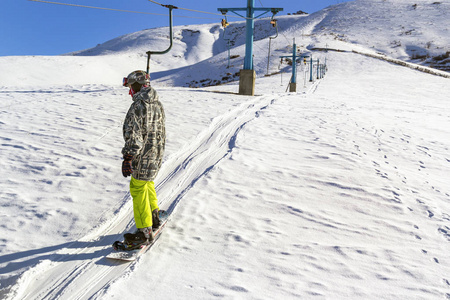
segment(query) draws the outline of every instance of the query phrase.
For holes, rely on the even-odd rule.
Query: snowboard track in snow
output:
[[[43,256],[31,259],[35,264],[18,277],[17,281],[9,290],[8,299],[95,299],[101,296],[110,285],[138,262],[126,263],[108,260],[104,257],[111,251],[111,244],[134,226],[131,199],[129,194],[123,198],[123,204],[115,213],[114,218],[95,228],[80,240],[29,252],[17,253],[12,256],[23,258],[29,253]],[[175,153],[165,161],[160,172],[157,188],[161,208],[167,210],[171,216],[186,193],[202,178],[206,176],[212,170],[238,146],[236,142],[238,134],[248,123],[257,118],[275,101],[272,96],[261,96],[252,98],[232,109],[228,112],[213,119],[209,127],[202,131],[189,145]]]
[[[260,117],[261,113],[276,101],[267,96],[261,96],[247,102],[221,116],[215,118],[208,129],[198,136],[196,140],[191,144],[190,148],[185,155],[181,155],[176,158],[175,166],[170,174],[164,177],[165,179],[156,187],[159,191],[168,181],[181,180],[183,188],[170,203],[167,211],[171,214],[187,192],[202,178],[208,174],[218,164],[225,158],[230,155],[233,149],[237,147],[236,140],[240,131],[250,122],[256,118]]]

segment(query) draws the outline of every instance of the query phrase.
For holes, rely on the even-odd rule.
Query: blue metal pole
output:
[[[320,63],[318,58],[317,63],[317,79],[319,79],[319,69]]]
[[[247,70],[252,70],[253,68],[253,45],[254,23],[254,6],[255,0],[248,0],[247,8],[246,33],[246,53],[244,61],[244,69]]]
[[[312,73],[313,75],[313,69],[312,71],[313,67],[313,60],[311,55],[310,64],[310,82],[314,81],[313,80]]]
[[[294,41],[293,48],[293,52],[292,59],[293,57],[292,64],[292,77],[291,81],[292,83],[296,83],[296,45]]]

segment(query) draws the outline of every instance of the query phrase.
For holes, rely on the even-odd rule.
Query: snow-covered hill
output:
[[[361,0],[353,2],[348,2],[338,6],[330,7],[318,13],[318,18],[323,18],[316,26],[314,33],[321,43],[330,39],[337,40],[362,46],[394,58],[434,67],[443,70],[450,71],[450,3],[446,1],[437,1],[421,0],[417,1],[401,0],[388,0],[384,1],[370,0]]]
[[[280,65],[279,55],[291,54],[293,38],[301,51],[318,48],[345,51],[356,51],[372,54],[382,54],[388,57],[448,71],[449,66],[450,40],[450,5],[447,1],[424,0],[358,0],[335,5],[308,16],[277,16],[279,36],[272,40],[269,73],[277,72],[281,69],[288,70],[285,65]],[[117,84],[129,69],[146,69],[146,52],[150,50],[165,50],[169,45],[169,27],[161,27],[128,34],[99,45],[93,48],[55,57],[0,57],[2,68],[0,75],[0,86],[13,86],[81,84]],[[245,21],[231,23],[225,30],[218,24],[174,26],[174,44],[171,52],[165,55],[153,55],[151,62],[152,79],[159,84],[165,86],[173,86],[198,87],[218,84],[237,80],[237,74],[242,67],[245,50]],[[254,67],[259,77],[267,73],[268,36],[276,37],[276,31],[269,23],[269,18],[258,20],[255,25],[255,54]],[[228,63],[228,40],[230,44],[231,67],[227,69]]]
[[[266,77],[269,36],[276,35],[267,18],[256,22],[255,43],[256,97],[239,96],[235,73],[241,68],[244,54],[243,22],[233,22],[225,33],[216,23],[174,28],[174,47],[169,54],[152,57],[152,84],[159,93],[167,114],[167,148],[163,166],[156,182],[161,207],[173,213],[165,231],[151,251],[129,266],[104,259],[112,242],[134,227],[128,181],[121,176],[122,122],[130,103],[127,90],[120,85],[122,77],[135,69],[145,69],[145,51],[167,48],[168,28],[150,29],[126,35],[87,50],[55,57],[0,57],[0,146],[3,176],[0,185],[0,298],[9,299],[209,299],[218,297],[231,299],[450,299],[450,151],[450,79],[425,73],[355,53],[374,54],[426,65],[449,50],[449,5],[446,1],[361,0],[336,5],[309,16],[278,16],[279,36],[272,40],[269,73],[276,73]],[[298,66],[298,93],[285,93],[292,67],[280,63],[279,56],[291,54],[293,37],[300,49],[329,64],[326,78],[309,82],[308,66]],[[225,37],[231,41],[231,68],[227,68],[228,54]],[[418,50],[430,56],[423,61],[414,58]]]
[[[450,28],[450,3],[445,1],[425,0],[414,1],[408,0],[359,0],[344,3],[327,8],[308,17],[290,16],[277,17],[281,34],[290,37],[298,37],[306,35],[313,38],[313,41],[322,44],[327,43],[329,48],[333,48],[336,40],[365,47],[394,58],[410,61],[450,71]],[[175,47],[172,52],[173,56],[190,65],[225,52],[228,39],[232,48],[245,44],[245,22],[234,22],[225,31],[218,25],[210,24],[206,27],[192,26],[179,26],[174,28]],[[151,49],[167,49],[168,28],[156,28],[126,35],[97,46],[91,49],[73,53],[77,55],[100,55],[127,51],[144,53]],[[267,19],[256,21],[255,28],[255,41],[263,40],[270,36],[275,34],[275,30],[268,25]],[[304,43],[308,38],[298,41]],[[287,43],[283,39],[282,44]]]

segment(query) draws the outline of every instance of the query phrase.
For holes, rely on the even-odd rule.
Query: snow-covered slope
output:
[[[448,71],[450,70],[450,3],[446,1],[424,0],[358,0],[332,6],[309,16],[283,16],[277,18],[283,42],[286,37],[304,37],[298,42],[305,43],[305,35],[312,37],[313,42],[310,47],[319,46],[315,43],[325,47],[333,48],[337,41],[366,48],[393,58],[410,61]],[[229,39],[231,47],[242,46],[245,42],[245,22],[233,22],[225,31],[218,25],[211,24],[207,27],[190,26],[186,27],[179,26],[174,28],[175,48],[172,52],[172,56],[185,59],[189,65],[206,59],[219,54],[227,49],[226,43]],[[145,53],[148,49],[166,49],[167,28],[157,28],[123,36],[88,50],[78,52],[77,55],[95,55],[128,51]],[[266,19],[255,22],[255,41],[261,40],[275,34],[275,30],[268,25],[268,21]],[[198,59],[189,59],[183,56],[190,56]]]
[[[235,79],[243,60],[243,23],[233,23],[225,34],[233,42],[231,68],[227,68],[228,53],[223,30],[216,24],[176,27],[174,49],[166,55],[152,57],[152,82],[165,106],[167,118],[167,148],[164,163],[156,182],[161,207],[173,212],[167,228],[152,250],[133,264],[118,264],[104,259],[111,243],[133,227],[131,200],[128,191],[128,180],[121,176],[122,122],[130,103],[127,90],[120,86],[121,78],[132,70],[145,68],[145,51],[168,47],[167,28],[151,29],[127,35],[71,56],[0,57],[0,145],[3,179],[0,184],[0,299],[100,299],[123,298],[211,299],[216,297],[246,299],[450,299],[450,184],[450,145],[449,80],[350,52],[377,53],[408,60],[406,46],[415,41],[410,35],[401,35],[400,24],[420,34],[416,47],[430,40],[436,41],[429,53],[437,53],[450,45],[449,34],[437,37],[448,28],[448,3],[432,1],[357,1],[336,5],[312,15],[279,17],[279,38],[273,39],[269,73],[282,72],[266,78],[269,36],[276,35],[267,19],[258,21],[255,46],[256,97],[236,96],[237,82],[196,89],[187,86],[213,85]],[[329,63],[326,78],[309,82],[307,66],[298,66],[298,93],[285,93],[291,70],[287,64],[280,65],[278,56],[291,54],[293,37],[301,51],[310,50],[313,57]],[[403,46],[392,48],[389,41],[399,38]],[[347,52],[312,50],[327,47]],[[414,25],[418,9],[422,20]],[[392,26],[400,30],[383,30]]]
[[[359,0],[328,8],[316,14],[322,19],[316,26],[314,33],[321,45],[328,40],[337,40],[362,46],[391,57],[426,65],[450,72],[450,3],[446,1],[424,0],[415,1],[403,0]]]

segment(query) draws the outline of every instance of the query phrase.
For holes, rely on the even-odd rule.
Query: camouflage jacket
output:
[[[161,166],[165,145],[165,116],[163,107],[155,90],[150,87],[146,87],[133,96],[133,102],[125,118],[123,129],[123,133],[125,144],[122,150],[123,155],[130,155],[133,157],[132,162],[133,173],[132,175],[135,179],[147,181],[153,181],[155,178]]]

